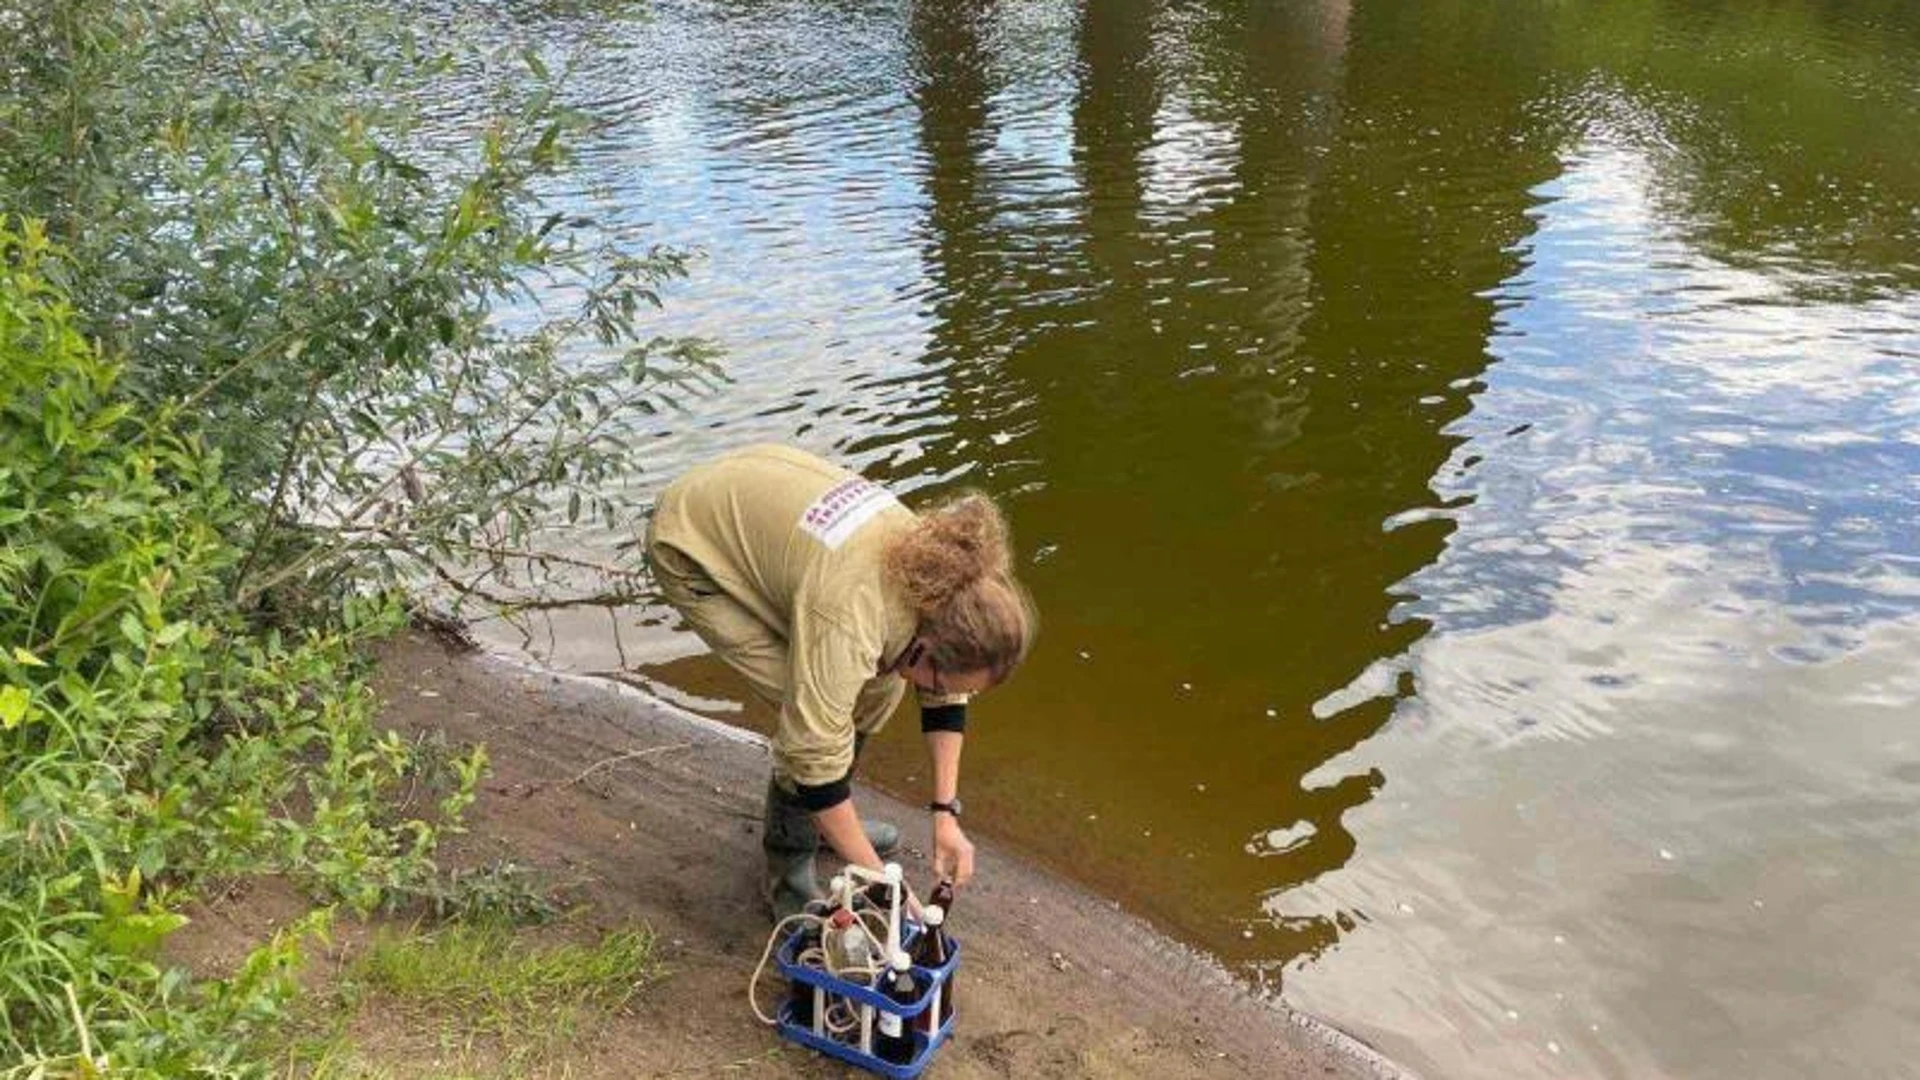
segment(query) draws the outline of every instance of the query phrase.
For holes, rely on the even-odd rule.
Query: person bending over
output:
[[[778,920],[820,895],[813,859],[822,839],[845,861],[878,870],[899,842],[896,827],[859,820],[851,798],[850,775],[864,741],[887,721],[909,683],[916,689],[931,768],[935,874],[963,886],[973,876],[973,848],[960,824],[959,772],[968,697],[1003,682],[1028,654],[1038,625],[1031,598],[1012,573],[1008,529],[997,507],[985,494],[965,493],[917,514],[870,480],[797,449],[765,444],[730,453],[678,477],[660,496],[648,530],[646,553],[662,593],[704,642],[778,711],[765,809],[763,893]]]

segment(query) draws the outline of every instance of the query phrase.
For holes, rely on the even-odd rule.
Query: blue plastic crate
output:
[[[799,966],[794,961],[799,934],[797,930],[782,942],[775,956],[777,967],[786,978],[818,988],[881,1012],[897,1015],[914,1031],[916,1053],[906,1064],[894,1064],[860,1050],[858,1045],[846,1043],[794,1022],[792,1000],[783,1000],[778,1011],[778,1031],[786,1038],[870,1072],[899,1080],[913,1080],[927,1067],[953,1030],[953,1017],[931,1034],[918,1030],[916,1020],[931,1004],[934,987],[946,985],[958,967],[961,946],[949,936],[952,950],[946,964],[936,970],[915,966],[910,969],[921,992],[915,1002],[902,1005],[870,986],[841,979],[818,969]],[[909,928],[901,947],[908,948],[918,935],[917,928]]]

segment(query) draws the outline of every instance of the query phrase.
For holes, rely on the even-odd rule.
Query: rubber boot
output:
[[[900,831],[898,827],[888,822],[863,820],[861,822],[862,830],[880,858],[886,859],[898,851],[900,844]]]
[[[762,883],[762,894],[776,922],[803,910],[807,903],[823,896],[815,871],[815,854],[820,844],[820,838],[809,811],[771,779],[768,784],[763,826],[763,850],[766,860]]]

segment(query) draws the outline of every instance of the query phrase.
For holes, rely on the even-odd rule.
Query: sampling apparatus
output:
[[[912,892],[898,863],[887,863],[880,872],[852,865],[831,880],[827,897],[777,924],[748,990],[756,1015],[786,1038],[881,1076],[910,1080],[923,1071],[953,1031],[950,983],[959,962],[959,944],[945,932],[944,917],[927,908],[924,920],[913,917]],[[761,1010],[756,987],[770,960],[788,982],[788,991],[771,1017]],[[951,885],[943,890],[951,903]]]

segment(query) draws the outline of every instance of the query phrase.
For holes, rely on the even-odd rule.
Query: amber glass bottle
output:
[[[955,888],[951,879],[942,879],[934,887],[929,898],[929,903],[941,906],[948,916],[952,915],[955,896]]]
[[[930,903],[923,911],[923,930],[914,943],[913,964],[924,969],[936,970],[944,966],[951,957],[951,946],[945,932],[945,909],[940,905]],[[922,1012],[916,1021],[920,1030],[929,1034],[944,1026],[953,1013],[953,983],[950,979],[935,989],[936,1001]]]

